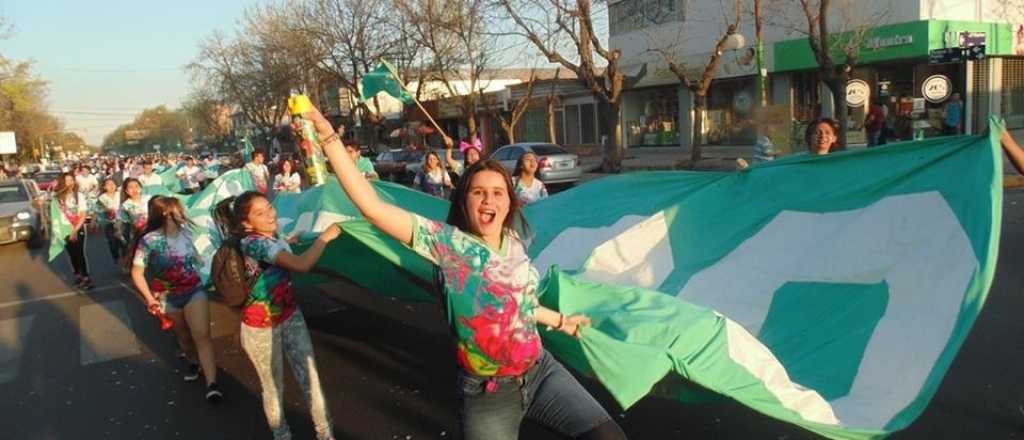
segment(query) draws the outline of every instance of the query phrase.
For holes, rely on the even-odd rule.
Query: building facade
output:
[[[901,139],[942,134],[944,111],[957,93],[964,108],[960,131],[974,134],[986,128],[988,115],[1002,115],[1011,128],[1024,128],[1024,11],[999,0],[853,0],[835,2],[829,18],[841,40],[859,57],[847,88],[851,128],[848,142],[864,142],[863,119],[871,102],[886,106],[891,137]],[[695,114],[691,95],[668,68],[668,61],[685,66],[688,76],[699,78],[716,42],[724,33],[719,2],[711,0],[682,0],[666,2],[619,0],[609,4],[610,45],[623,51],[622,64],[627,71],[646,65],[646,75],[624,94],[622,119],[627,148],[654,146],[729,145],[752,145],[755,137],[754,111],[758,102],[758,68],[754,48],[753,16],[743,16],[739,30],[747,43],[722,53],[722,63],[707,94],[707,112]],[[806,38],[794,30],[807,26],[797,2],[766,2],[764,55],[769,105],[786,113],[793,126],[786,141],[799,145],[803,125],[814,118],[835,114],[830,92],[820,84],[816,61]],[[691,133],[694,117],[703,116],[700,133]],[[844,62],[843,48],[835,47],[832,52],[837,62]],[[976,56],[983,45],[985,56]]]

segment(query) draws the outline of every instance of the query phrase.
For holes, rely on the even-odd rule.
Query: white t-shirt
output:
[[[177,171],[176,175],[179,179],[183,188],[188,189],[194,189],[199,188],[201,182],[205,177],[202,169],[197,166],[184,166]]]
[[[100,221],[105,223],[113,221],[117,218],[118,212],[120,208],[120,200],[121,194],[119,191],[115,191],[112,196],[105,193],[99,195],[97,199],[97,214]]]
[[[287,178],[282,173],[275,176],[273,187],[275,191],[280,192],[298,193],[301,192],[301,179],[299,175],[293,172]]]
[[[78,186],[79,191],[83,193],[89,193],[93,192],[98,188],[99,184],[97,177],[90,173],[89,174],[79,175],[75,177],[76,182]]]
[[[159,175],[154,172],[148,175],[144,174],[140,175],[138,179],[142,187],[157,185],[162,185],[163,183],[162,179]]]

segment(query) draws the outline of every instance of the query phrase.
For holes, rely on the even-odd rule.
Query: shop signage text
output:
[[[963,49],[956,47],[953,48],[944,48],[931,50],[929,54],[929,64],[940,64],[961,62]]]
[[[872,49],[878,49],[882,48],[900,46],[913,44],[914,40],[913,35],[893,35],[895,36],[879,37],[872,37],[865,40],[864,47]]]
[[[870,94],[870,88],[867,82],[857,79],[848,81],[846,88],[846,101],[848,106],[855,107],[863,106],[867,101]]]
[[[939,103],[945,101],[951,93],[951,83],[948,77],[944,75],[932,75],[923,81],[921,91],[923,96],[930,102],[935,103]]]
[[[959,35],[959,47],[965,48],[977,46],[981,46],[986,44],[986,32],[961,32]]]

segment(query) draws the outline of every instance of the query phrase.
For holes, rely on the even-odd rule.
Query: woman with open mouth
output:
[[[565,315],[540,305],[536,293],[540,276],[532,266],[522,239],[528,231],[508,173],[499,162],[484,159],[466,170],[453,194],[447,222],[431,220],[409,212],[381,200],[348,155],[333,128],[314,108],[305,116],[313,121],[336,176],[350,199],[370,223],[438,266],[438,289],[444,301],[456,346],[461,431],[467,440],[517,440],[522,419],[528,418],[568,437],[584,439],[625,439],[625,434],[600,405],[553,356],[543,348],[537,328],[538,324],[578,337],[581,329],[591,323],[586,315]]]

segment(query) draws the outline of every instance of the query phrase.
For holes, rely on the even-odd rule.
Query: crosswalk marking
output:
[[[83,294],[83,291],[68,291],[35,298],[4,302],[0,303],[0,308],[4,308],[14,306],[18,306],[32,303],[64,298]],[[130,290],[124,283],[119,283],[119,284],[97,287],[90,290],[92,292],[111,290],[120,288],[124,288]]]
[[[123,300],[115,300],[81,307],[79,311],[79,328],[81,333],[80,344],[80,362],[82,366],[135,355],[141,353],[132,327],[132,323]]]
[[[32,325],[34,319],[34,315],[28,315],[15,318],[0,320],[0,384],[5,383],[14,379],[18,376],[23,346],[26,337]]]

